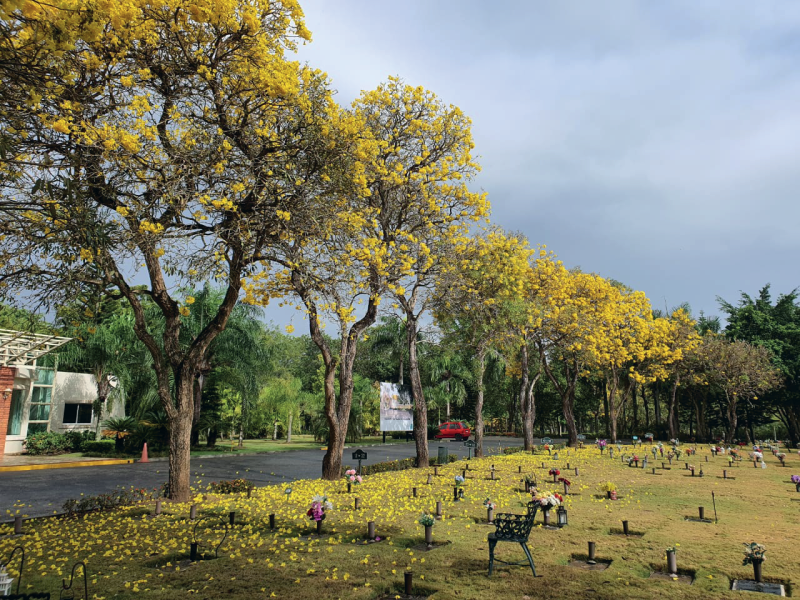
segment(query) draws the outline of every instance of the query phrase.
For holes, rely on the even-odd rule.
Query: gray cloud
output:
[[[800,4],[771,2],[550,2],[414,1],[410,2],[303,0],[302,4],[315,41],[301,49],[300,58],[328,72],[343,104],[394,74],[435,91],[444,101],[458,105],[473,118],[476,148],[484,168],[475,185],[489,192],[496,224],[526,233],[533,243],[545,243],[570,266],[578,265],[645,291],[657,307],[689,300],[695,311],[717,312],[716,294],[733,301],[741,290],[752,292],[769,281],[777,293],[799,286],[800,208],[793,195],[800,186],[800,112],[800,72],[796,67],[800,50]]]

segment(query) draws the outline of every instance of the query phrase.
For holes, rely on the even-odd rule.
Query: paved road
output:
[[[167,462],[152,462],[145,464],[102,466],[0,473],[0,520],[6,520],[8,510],[15,512],[18,507],[24,515],[39,516],[61,512],[65,500],[79,497],[81,493],[93,495],[111,491],[120,486],[156,488],[167,480]],[[320,476],[323,452],[319,450],[302,450],[245,456],[207,456],[192,458],[192,484],[244,477],[260,485],[278,484],[298,479],[315,478]],[[369,457],[363,465],[415,456],[414,443],[401,442],[364,448]],[[503,447],[522,445],[522,438],[488,437],[483,441],[485,454],[495,454]],[[439,446],[446,446],[450,454],[467,455],[467,450],[462,443],[433,441],[429,445],[430,456],[435,457]],[[355,447],[345,449],[345,464],[353,463],[349,458]]]

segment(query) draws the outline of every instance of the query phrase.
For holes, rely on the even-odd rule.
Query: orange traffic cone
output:
[[[143,463],[147,463],[149,462],[148,457],[147,444],[145,441],[143,448],[142,455],[139,461],[137,462]]]

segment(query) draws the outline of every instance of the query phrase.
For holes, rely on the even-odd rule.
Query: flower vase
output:
[[[564,495],[568,495],[569,493],[569,487],[564,481]]]
[[[557,475],[555,472],[553,475],[553,483],[556,483],[557,481]]]
[[[796,490],[799,494],[800,492],[800,483],[796,484]]]
[[[349,481],[347,484],[347,492],[348,494],[351,493],[352,487],[352,485]]]
[[[427,545],[431,545],[433,540],[432,539],[432,526],[425,526],[425,541]]]
[[[547,509],[543,509],[543,512],[544,526],[550,526],[550,511],[548,507]]]
[[[487,521],[489,524],[493,524],[493,517],[494,509],[490,508],[487,508]]]
[[[612,499],[612,493],[611,491],[607,491],[607,499]]]
[[[610,492],[610,499],[613,500],[617,500],[617,494],[615,490],[614,490]]]
[[[318,520],[317,522],[316,520],[316,531],[317,535],[321,535],[322,533],[322,520]]]
[[[638,467],[638,462],[639,462],[638,460],[634,460],[634,464],[637,469]]]
[[[763,559],[752,559],[752,562],[754,570],[754,578],[757,583],[762,583],[763,581],[762,566],[763,568]]]
[[[668,574],[673,575],[677,575],[677,564],[676,553],[673,549],[672,551],[667,551],[666,556],[667,554],[667,562]]]

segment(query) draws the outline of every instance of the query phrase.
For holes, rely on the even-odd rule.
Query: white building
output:
[[[0,458],[5,454],[18,454],[23,452],[23,442],[30,433],[47,431],[64,432],[71,430],[96,430],[97,419],[92,410],[92,405],[97,397],[97,387],[93,375],[59,371],[50,367],[36,366],[38,358],[67,342],[69,338],[0,330],[0,445]],[[109,414],[105,409],[100,420],[124,415],[124,406],[118,401]]]

